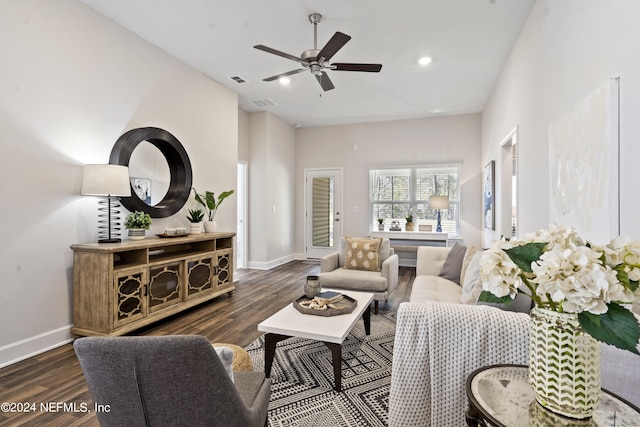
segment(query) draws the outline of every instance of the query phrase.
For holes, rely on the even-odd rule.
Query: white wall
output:
[[[0,148],[0,189],[2,196],[0,223],[4,227],[0,249],[2,272],[0,283],[0,366],[63,343],[70,338],[69,329],[72,322],[72,255],[70,243],[97,241],[97,198],[80,195],[83,165],[87,163],[107,163],[112,146],[121,133],[136,127],[155,126],[168,130],[182,142],[191,159],[196,189],[218,192],[236,187],[238,123],[237,95],[186,66],[76,1],[68,0],[22,0],[0,2],[0,51],[3,55],[0,70]],[[235,230],[236,202],[233,197],[224,203],[216,218],[220,230]],[[185,210],[196,202],[190,201],[183,211],[168,219],[154,219],[151,234],[171,225],[186,225]]]
[[[637,166],[640,162],[640,57],[637,53],[640,37],[638,18],[640,14],[640,2],[633,0],[537,0],[502,73],[482,118],[483,163],[499,158],[499,143],[517,124],[519,128],[518,151],[519,160],[520,198],[519,218],[521,232],[528,232],[548,226],[550,193],[547,127],[612,77],[620,75],[621,95],[620,99],[621,153],[621,234],[636,238],[640,236],[640,223],[637,219],[640,203],[637,194]],[[488,242],[497,237],[497,233],[485,233],[484,240]]]
[[[364,236],[370,232],[369,209],[369,168],[402,165],[461,163],[461,231],[463,242],[480,245],[481,223],[481,118],[479,114],[423,119],[296,129],[296,219],[296,239],[295,250],[298,257],[304,257],[304,168],[342,167],[344,171],[343,182],[343,231],[345,235]]]
[[[294,194],[295,182],[294,178],[296,145],[294,129],[288,124],[265,111],[249,114],[249,210],[249,268],[268,269],[293,259],[295,225],[294,208]]]

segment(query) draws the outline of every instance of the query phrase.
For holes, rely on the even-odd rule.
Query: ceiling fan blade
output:
[[[336,32],[319,53],[317,57],[322,58],[327,61],[337,53],[352,37],[340,32]]]
[[[262,45],[256,45],[253,47],[259,50],[289,59],[293,61],[298,62],[304,65],[308,65],[308,63],[300,58],[289,54],[284,52],[279,51],[275,49]]]
[[[334,89],[335,87],[331,81],[328,75],[324,72],[323,71],[321,75],[315,75],[316,78],[324,91],[328,91]]]
[[[280,79],[280,78],[296,74],[308,70],[305,68],[301,68],[303,69],[298,69],[283,73],[276,75],[263,79],[263,81],[268,82]]]
[[[370,72],[380,72],[382,65],[380,64],[373,64],[351,63],[334,63],[330,65],[332,70],[341,71],[349,71]]]

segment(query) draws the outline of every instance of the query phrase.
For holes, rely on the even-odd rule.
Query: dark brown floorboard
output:
[[[256,325],[302,294],[303,286],[307,275],[317,274],[320,268],[317,261],[294,261],[268,271],[256,270],[240,270],[237,275],[236,290],[231,296],[225,295],[143,329],[136,331],[136,335],[198,334],[204,336],[212,342],[231,343],[244,347],[260,336]],[[11,412],[0,412],[0,426],[98,426],[95,413],[83,413],[80,406],[83,402],[91,408],[93,405],[71,343],[63,346],[4,368],[0,370],[0,402],[31,403],[36,405],[35,411]],[[399,274],[399,285],[386,304],[380,302],[380,309],[397,310],[399,303],[408,300],[416,269],[401,267]],[[78,411],[45,412],[39,406],[50,402],[76,404]]]

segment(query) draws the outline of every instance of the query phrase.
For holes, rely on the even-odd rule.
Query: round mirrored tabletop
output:
[[[601,400],[592,417],[584,420],[571,419],[551,412],[544,408],[536,402],[534,392],[529,383],[529,374],[527,366],[517,365],[494,365],[481,368],[471,373],[466,382],[466,391],[469,402],[469,409],[467,413],[467,424],[472,427],[481,426],[514,427],[569,427],[640,426],[640,410],[630,403],[602,388]]]

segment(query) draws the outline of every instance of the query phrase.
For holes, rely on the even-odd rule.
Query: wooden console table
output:
[[[107,243],[75,244],[70,247],[74,251],[73,282],[74,324],[70,332],[80,336],[101,335],[122,335],[225,293],[231,294],[235,289],[233,282],[233,233],[216,232],[169,238],[149,237],[140,241],[126,241],[111,244]]]

